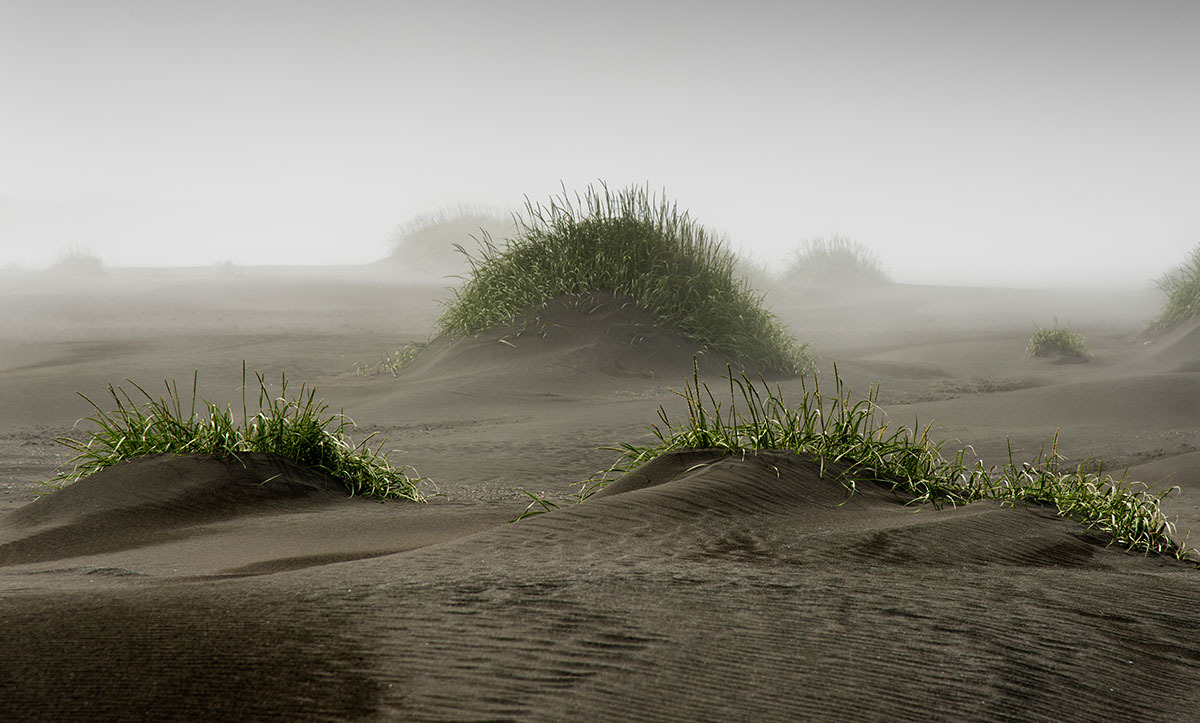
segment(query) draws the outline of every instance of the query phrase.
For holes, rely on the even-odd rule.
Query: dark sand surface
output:
[[[53,281],[42,275],[5,275],[0,285],[0,719],[220,718],[611,719],[848,719],[1195,720],[1200,702],[1200,570],[1174,560],[1129,554],[1040,508],[913,509],[889,491],[871,488],[847,500],[839,485],[819,479],[814,461],[781,454],[722,460],[702,450],[663,460],[585,503],[510,525],[528,501],[518,487],[566,503],[578,481],[612,462],[601,446],[640,439],[661,403],[675,414],[690,358],[675,337],[618,308],[581,318],[561,309],[546,334],[497,334],[451,344],[436,343],[402,375],[355,376],[353,366],[430,335],[442,286],[373,269],[113,271],[98,278]],[[1030,458],[1060,430],[1060,452],[1182,487],[1165,502],[1181,531],[1200,530],[1200,332],[1193,324],[1148,343],[1138,332],[1158,308],[1154,291],[982,289],[901,286],[871,291],[814,291],[768,301],[804,340],[860,392],[879,382],[885,409],[898,423],[927,422],[990,461]],[[126,463],[34,503],[40,485],[69,454],[51,441],[91,411],[75,390],[99,400],[107,383],[130,377],[157,392],[164,377],[188,382],[198,368],[202,397],[239,405],[242,360],[252,369],[310,384],[358,423],[361,436],[378,430],[443,493],[425,505],[344,498],[327,479],[263,455],[233,460],[161,457]],[[1088,336],[1096,357],[1085,365],[1023,357],[1029,335],[1055,318]]]

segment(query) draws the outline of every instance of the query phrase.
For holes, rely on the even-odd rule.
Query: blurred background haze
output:
[[[349,2],[244,0],[197,3],[120,0],[0,0],[0,267],[45,268],[69,244],[85,245],[111,266],[246,264],[359,264],[385,257],[391,230],[418,215],[462,203],[511,210],[602,179],[612,187],[649,183],[760,260],[782,259],[804,239],[838,233],[873,248],[898,282],[1031,285],[1146,284],[1200,243],[1200,3],[1186,1],[826,2]]]

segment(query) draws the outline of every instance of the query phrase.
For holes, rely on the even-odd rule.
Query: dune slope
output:
[[[1060,717],[1181,719],[1200,704],[1200,631],[1191,613],[1200,583],[1192,566],[1121,552],[1044,510],[977,505],[956,509],[913,509],[889,491],[872,487],[850,497],[812,461],[781,452],[741,458],[699,451],[681,473],[678,464],[657,464],[641,471],[646,483],[543,516],[414,550],[257,577],[176,582],[142,577],[46,573],[61,590],[7,590],[2,640],[9,671],[39,669],[36,681],[9,674],[3,713],[115,715],[144,703],[160,715],[313,716],[391,715],[419,718],[628,716],[668,718],[742,716],[922,719],[933,709],[950,718]]]

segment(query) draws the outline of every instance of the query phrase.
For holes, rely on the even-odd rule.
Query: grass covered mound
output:
[[[73,468],[46,483],[55,489],[133,457],[155,454],[214,454],[226,456],[255,452],[275,454],[304,467],[322,471],[342,483],[351,495],[423,501],[417,478],[409,475],[410,469],[392,467],[382,450],[382,441],[373,451],[368,445],[374,434],[354,446],[343,433],[354,424],[341,413],[329,413],[327,404],[315,397],[316,390],[302,386],[295,399],[287,399],[287,378],[282,376],[279,397],[269,395],[263,375],[257,374],[259,388],[257,413],[249,415],[245,398],[245,372],[243,368],[243,414],[239,422],[230,408],[200,401],[205,414],[197,412],[196,386],[199,374],[194,375],[192,396],[186,407],[175,383],[166,382],[167,394],[156,399],[133,381],[129,381],[145,401],[138,399],[119,386],[107,386],[116,409],[107,412],[85,395],[80,394],[98,413],[84,419],[96,425],[85,442],[64,436],[56,440],[79,453],[69,463]]]
[[[1092,355],[1084,337],[1068,328],[1060,328],[1056,322],[1053,329],[1043,329],[1039,327],[1032,336],[1027,346],[1026,355],[1032,357],[1042,357],[1054,354],[1083,361],[1090,359]]]
[[[583,197],[553,197],[547,206],[526,202],[526,213],[518,218],[518,233],[501,248],[485,237],[477,257],[469,254],[470,276],[448,304],[438,324],[439,334],[474,335],[524,314],[535,316],[551,299],[606,291],[627,298],[656,317],[661,324],[696,342],[701,349],[715,352],[743,365],[791,373],[803,373],[814,368],[814,360],[762,303],[762,297],[735,273],[735,257],[717,238],[664,198],[653,196],[644,188],[632,187],[616,192],[589,186]]]
[[[1158,317],[1150,323],[1150,330],[1160,332],[1168,330],[1183,322],[1200,316],[1200,245],[1196,245],[1182,264],[1162,276],[1155,283],[1166,297],[1163,307]]]
[[[861,243],[838,235],[827,238],[819,238],[806,241],[793,251],[791,260],[780,279],[783,284],[865,286],[890,284],[893,280],[883,267],[877,254]]]
[[[578,500],[583,502],[616,479],[669,452],[681,450],[719,450],[731,455],[746,455],[765,450],[794,452],[819,460],[822,475],[831,472],[852,494],[862,482],[878,483],[912,496],[912,504],[964,504],[983,499],[1010,504],[1044,504],[1053,506],[1061,516],[1072,519],[1131,550],[1196,560],[1196,552],[1173,539],[1174,527],[1161,510],[1160,500],[1178,487],[1156,492],[1146,485],[1105,474],[1101,465],[1087,463],[1062,469],[1055,436],[1050,452],[1028,463],[1012,462],[992,468],[966,462],[967,449],[959,449],[949,460],[941,454],[946,442],[932,442],[928,429],[897,427],[882,419],[877,386],[863,399],[855,401],[834,370],[834,396],[824,396],[815,373],[796,407],[786,403],[781,389],[729,374],[729,398],[725,404],[695,375],[680,394],[687,403],[687,418],[674,423],[662,407],[658,408],[661,424],[650,428],[656,441],[646,445],[626,444],[611,449],[620,455],[611,467],[582,482]],[[552,510],[557,505],[525,492],[534,499],[522,517]]]

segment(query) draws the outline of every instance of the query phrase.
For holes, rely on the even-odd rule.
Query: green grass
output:
[[[375,434],[354,445],[344,434],[354,424],[342,413],[329,413],[327,404],[315,398],[316,390],[302,386],[296,398],[287,398],[287,378],[282,375],[279,397],[269,395],[263,375],[258,373],[258,411],[249,415],[245,395],[245,370],[243,366],[243,415],[237,420],[231,408],[198,400],[196,392],[198,373],[194,375],[191,398],[186,405],[174,381],[166,382],[166,395],[155,398],[138,384],[128,380],[137,393],[109,384],[107,390],[115,408],[107,410],[80,393],[97,413],[84,419],[94,425],[83,442],[66,436],[56,440],[78,452],[68,464],[72,467],[45,484],[58,488],[128,459],[151,454],[215,454],[227,456],[254,452],[273,453],[302,466],[323,471],[343,484],[351,495],[420,501],[424,499],[417,486],[421,479],[410,475],[411,469],[391,466],[382,450],[383,440],[373,449],[368,446]]]
[[[1056,320],[1053,329],[1043,329],[1039,327],[1031,337],[1026,349],[1027,356],[1034,357],[1040,357],[1052,354],[1059,354],[1064,356],[1081,360],[1091,359],[1092,354],[1087,344],[1085,337],[1067,328],[1060,328]]]
[[[1102,466],[1086,463],[1063,469],[1055,435],[1049,455],[1043,451],[1030,463],[1013,462],[1011,448],[1007,464],[988,468],[981,462],[969,465],[965,448],[943,456],[945,441],[932,441],[928,428],[896,426],[885,419],[878,405],[879,389],[873,387],[865,399],[855,401],[835,370],[833,396],[823,394],[816,374],[802,385],[803,391],[797,406],[786,404],[781,388],[729,373],[729,399],[719,402],[708,385],[700,382],[697,373],[680,394],[686,402],[687,417],[676,423],[661,406],[658,423],[650,427],[655,441],[645,446],[625,444],[612,449],[620,454],[613,466],[582,482],[577,498],[580,503],[623,474],[670,450],[713,448],[731,454],[752,454],[759,450],[784,450],[817,459],[823,474],[837,468],[836,479],[852,494],[862,482],[880,483],[911,497],[911,504],[965,504],[979,500],[993,500],[1008,504],[1044,504],[1054,506],[1061,515],[1108,536],[1112,542],[1138,552],[1194,558],[1196,552],[1174,540],[1174,526],[1161,511],[1160,500],[1178,487],[1156,492],[1150,486],[1105,474]],[[554,503],[529,495],[534,499],[522,517],[554,509]]]
[[[395,229],[389,239],[393,257],[407,268],[418,271],[452,274],[463,272],[465,265],[462,256],[456,249],[460,246],[472,245],[472,240],[488,236],[505,237],[515,232],[516,227],[512,217],[484,208],[466,205],[461,205],[418,216]]]
[[[609,292],[630,298],[636,305],[654,314],[661,324],[696,342],[699,349],[723,355],[739,364],[796,374],[813,369],[814,360],[762,303],[762,296],[735,274],[736,259],[721,241],[666,199],[635,186],[614,193],[602,184],[572,198],[566,192],[543,205],[527,201],[525,213],[518,216],[518,234],[501,247],[485,236],[476,255],[466,254],[472,270],[463,287],[455,291],[438,324],[439,333],[455,336],[477,334],[531,311],[535,317],[554,297]]]
[[[884,268],[877,254],[861,243],[838,235],[827,238],[812,239],[802,243],[793,253],[790,262],[780,277],[781,284],[866,286],[892,284],[892,278]]]
[[[1169,271],[1156,281],[1156,285],[1165,295],[1164,305],[1158,317],[1150,323],[1150,330],[1158,332],[1166,331],[1183,322],[1200,316],[1200,245],[1196,245],[1182,264]]]
[[[361,362],[356,362],[356,376],[373,376],[387,372],[394,376],[423,349],[427,346],[427,343],[417,342],[411,342],[392,353],[385,353],[380,361],[373,364]]]

